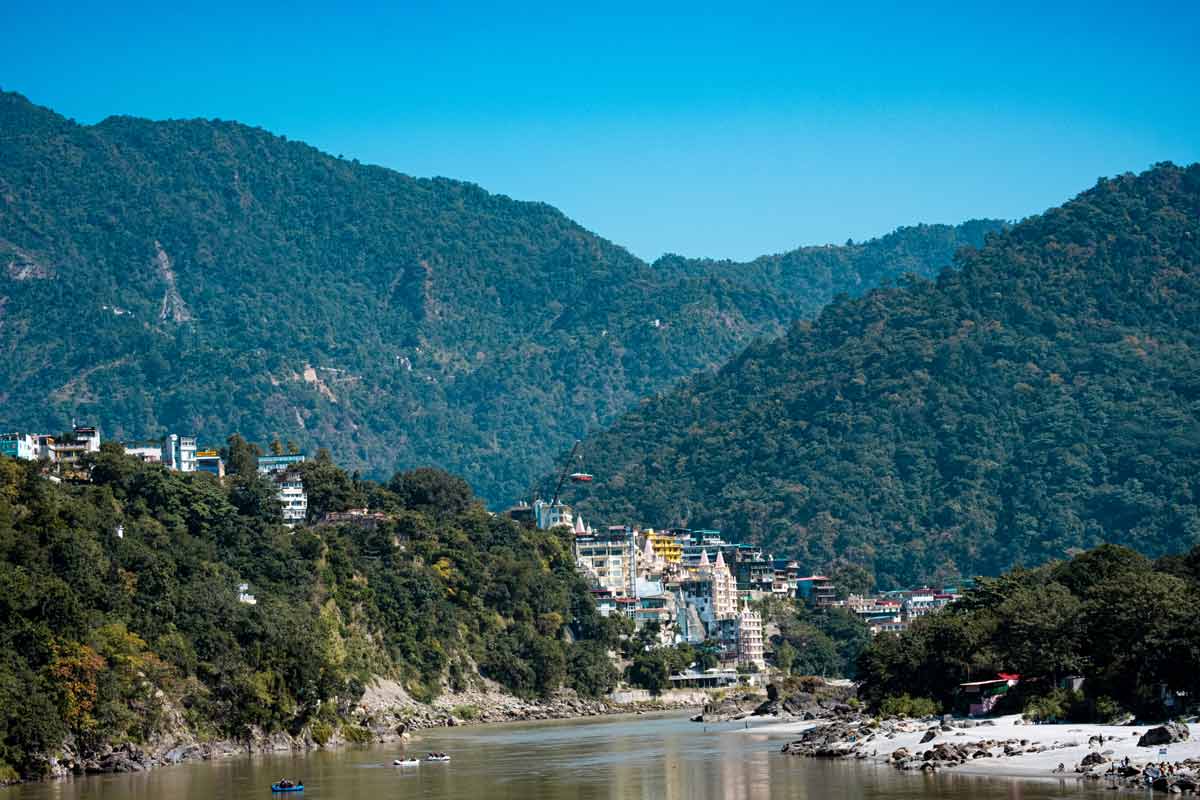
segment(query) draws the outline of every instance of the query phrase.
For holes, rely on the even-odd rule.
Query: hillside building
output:
[[[687,605],[693,606],[711,635],[715,636],[722,621],[732,620],[737,616],[736,599],[736,581],[726,565],[722,553],[718,552],[715,562],[709,563],[707,552],[702,552],[697,566],[689,577],[680,583],[680,589]]]
[[[635,532],[629,527],[614,526],[603,532],[596,532],[584,527],[580,519],[579,526],[585,533],[574,532],[574,544],[576,563],[582,572],[592,578],[597,587],[607,591],[617,598],[636,598],[637,562],[638,555]]]
[[[261,474],[267,474],[271,475],[287,471],[306,461],[306,456],[301,453],[290,454],[259,456],[256,470]]]
[[[737,638],[737,659],[739,664],[760,670],[765,669],[763,623],[760,615],[750,609],[749,605],[744,605],[738,617]]]
[[[646,536],[656,556],[668,564],[680,564],[683,559],[683,544],[678,537],[651,529],[647,531]]]
[[[196,437],[173,434],[168,434],[163,440],[161,451],[161,462],[170,469],[181,472],[196,472]]]
[[[196,451],[196,471],[208,473],[213,475],[220,479],[225,478],[225,463],[216,450]]]
[[[122,447],[126,455],[129,455],[137,458],[144,463],[163,463],[163,450],[162,443],[157,441],[145,441],[147,442],[122,443]]]
[[[33,460],[38,459],[38,446],[37,437],[30,434],[14,433],[0,434],[0,454],[14,459]]]
[[[806,600],[812,605],[819,607],[825,607],[833,605],[836,600],[836,593],[833,581],[826,576],[816,575],[797,578],[796,583],[797,598]]]
[[[281,514],[284,523],[290,525],[303,524],[307,516],[307,498],[302,479],[299,473],[294,471],[283,471],[273,473],[278,491],[277,498],[281,505]]]
[[[574,519],[571,506],[559,501],[551,503],[538,499],[533,503],[533,510],[536,527],[542,530],[548,530],[555,527],[562,526],[572,527]]]

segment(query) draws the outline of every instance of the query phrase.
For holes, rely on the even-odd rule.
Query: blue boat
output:
[[[305,787],[302,783],[292,786],[283,786],[279,783],[275,783],[271,785],[271,791],[280,793],[287,792],[299,792],[303,791]]]

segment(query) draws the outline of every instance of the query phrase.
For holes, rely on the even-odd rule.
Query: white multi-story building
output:
[[[196,436],[182,436],[175,434],[168,434],[163,440],[161,451],[162,462],[170,469],[182,472],[196,472]]]
[[[636,596],[637,557],[636,536],[632,529],[620,526],[610,527],[607,531],[595,532],[585,527],[580,519],[575,529],[574,546],[577,565],[586,574],[591,576],[599,588],[610,591],[617,598],[632,598]]]
[[[276,473],[276,483],[278,490],[278,499],[281,504],[281,512],[284,523],[291,525],[304,523],[307,516],[307,497],[302,480],[299,474],[295,472]]]
[[[539,529],[546,530],[560,526],[572,527],[573,523],[572,507],[561,502],[548,503],[539,499],[534,502],[533,507],[536,525]]]
[[[277,497],[280,503],[283,521],[288,525],[301,524],[307,520],[307,497],[301,476],[295,468],[306,460],[306,455],[299,453],[293,454],[262,456],[258,458],[257,470],[260,474],[273,476],[278,489]]]
[[[749,606],[745,605],[738,617],[737,644],[738,662],[743,665],[755,667],[761,670],[765,668],[763,632],[763,625],[761,617],[758,613],[751,610]]]
[[[687,604],[693,606],[709,630],[710,635],[716,636],[722,621],[732,621],[737,615],[736,597],[737,593],[736,580],[724,561],[723,554],[718,551],[715,562],[710,562],[706,551],[702,551],[697,566],[690,570],[691,577],[681,583],[681,589]]]

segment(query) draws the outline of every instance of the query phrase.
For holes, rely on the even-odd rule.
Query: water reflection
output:
[[[952,774],[902,774],[887,768],[847,761],[827,762],[784,756],[777,751],[786,739],[743,730],[740,725],[705,730],[678,714],[456,729],[431,732],[412,744],[409,753],[439,750],[453,754],[451,764],[423,764],[414,768],[391,767],[391,760],[402,753],[396,745],[306,754],[230,758],[218,762],[189,764],[142,773],[96,777],[0,789],[0,800],[245,800],[270,797],[269,784],[283,776],[304,779],[306,800],[377,800],[384,797],[414,797],[435,800],[621,800],[652,797],[656,800],[829,800],[945,798],[969,797],[984,800],[1048,800],[1052,798],[1113,796],[1096,786],[1081,786],[1070,780],[1018,781]]]

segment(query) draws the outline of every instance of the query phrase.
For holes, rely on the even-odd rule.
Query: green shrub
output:
[[[477,719],[480,712],[477,706],[467,704],[465,705],[459,705],[452,708],[451,712],[453,716],[462,720],[469,721]]]
[[[1064,721],[1075,716],[1072,712],[1079,709],[1081,699],[1072,692],[1062,689],[1055,689],[1047,694],[1029,697],[1026,701],[1023,710],[1023,719],[1039,722]]]
[[[1113,721],[1125,714],[1126,712],[1113,698],[1106,696],[1102,696],[1092,701],[1093,716],[1095,721],[1103,723]]]
[[[324,747],[332,737],[334,731],[332,726],[328,723],[320,720],[316,720],[311,725],[310,730],[313,741],[319,746]]]
[[[940,713],[941,709],[937,703],[931,699],[922,697],[912,697],[906,693],[901,695],[886,697],[880,704],[880,712],[883,716],[910,717],[918,718],[931,716]]]
[[[368,729],[355,725],[344,723],[341,729],[342,736],[348,742],[355,744],[372,744],[374,741],[374,736]]]

